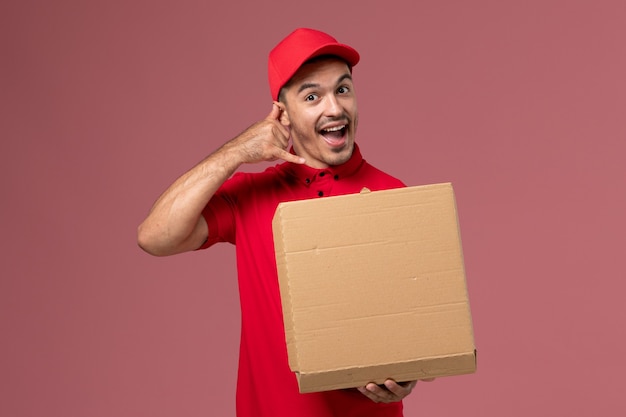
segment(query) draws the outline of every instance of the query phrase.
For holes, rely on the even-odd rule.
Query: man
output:
[[[237,394],[237,412],[240,417],[402,416],[402,400],[415,387],[416,382],[400,384],[388,379],[382,387],[372,383],[358,389],[306,394],[299,394],[295,375],[289,371],[271,227],[272,217],[279,202],[353,193],[357,193],[364,187],[374,190],[404,187],[403,183],[368,164],[362,157],[355,141],[358,119],[357,105],[351,70],[360,61],[357,51],[324,33],[309,29],[298,29],[286,37],[270,52],[268,69],[273,105],[268,116],[222,146],[172,184],[159,198],[138,231],[138,245],[153,255],[162,256],[209,247],[218,242],[230,242],[236,245],[242,315],[242,327]],[[260,173],[235,173],[241,165],[281,159],[283,162]]]

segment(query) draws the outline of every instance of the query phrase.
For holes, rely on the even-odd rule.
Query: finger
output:
[[[415,385],[417,381],[411,381],[403,385],[399,384],[396,381],[389,379],[385,381],[384,385],[389,391],[395,395],[400,398],[404,398],[406,396],[411,392]]]
[[[366,384],[366,390],[372,395],[367,397],[372,399],[376,402],[382,402],[387,403],[399,400],[394,393],[385,388],[385,386],[380,386],[374,383]]]
[[[299,164],[303,164],[305,163],[305,159],[284,150],[282,150],[277,157],[284,160],[285,161],[294,163]]]
[[[282,145],[283,149],[287,148],[290,138],[290,133],[288,129],[279,122],[273,121],[272,132],[273,136],[280,141],[281,145]]]
[[[359,387],[358,389],[361,393],[372,401],[377,403],[382,402],[382,399],[376,394],[367,389],[367,387]]]
[[[367,397],[373,401],[374,401],[373,395],[364,387],[357,387],[358,391],[362,393],[363,395]]]

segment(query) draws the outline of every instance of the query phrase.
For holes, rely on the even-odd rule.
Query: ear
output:
[[[290,122],[288,112],[285,103],[281,102],[277,102],[277,104],[281,110],[280,117],[279,115],[279,120],[282,125],[286,127],[290,127]]]

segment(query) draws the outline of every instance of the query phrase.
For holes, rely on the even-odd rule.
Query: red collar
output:
[[[305,164],[298,164],[287,162],[284,163],[279,166],[286,174],[297,178],[301,182],[307,185],[311,183],[322,173],[322,175],[329,175],[338,180],[354,174],[360,167],[364,161],[359,148],[355,142],[353,152],[349,160],[343,164],[329,167],[327,168],[314,168],[310,167]],[[294,153],[293,148],[289,152]]]

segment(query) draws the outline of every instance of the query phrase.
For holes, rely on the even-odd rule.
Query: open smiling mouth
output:
[[[346,140],[347,125],[343,125],[335,126],[323,129],[321,129],[319,133],[320,133],[328,144],[335,147],[344,145]]]

